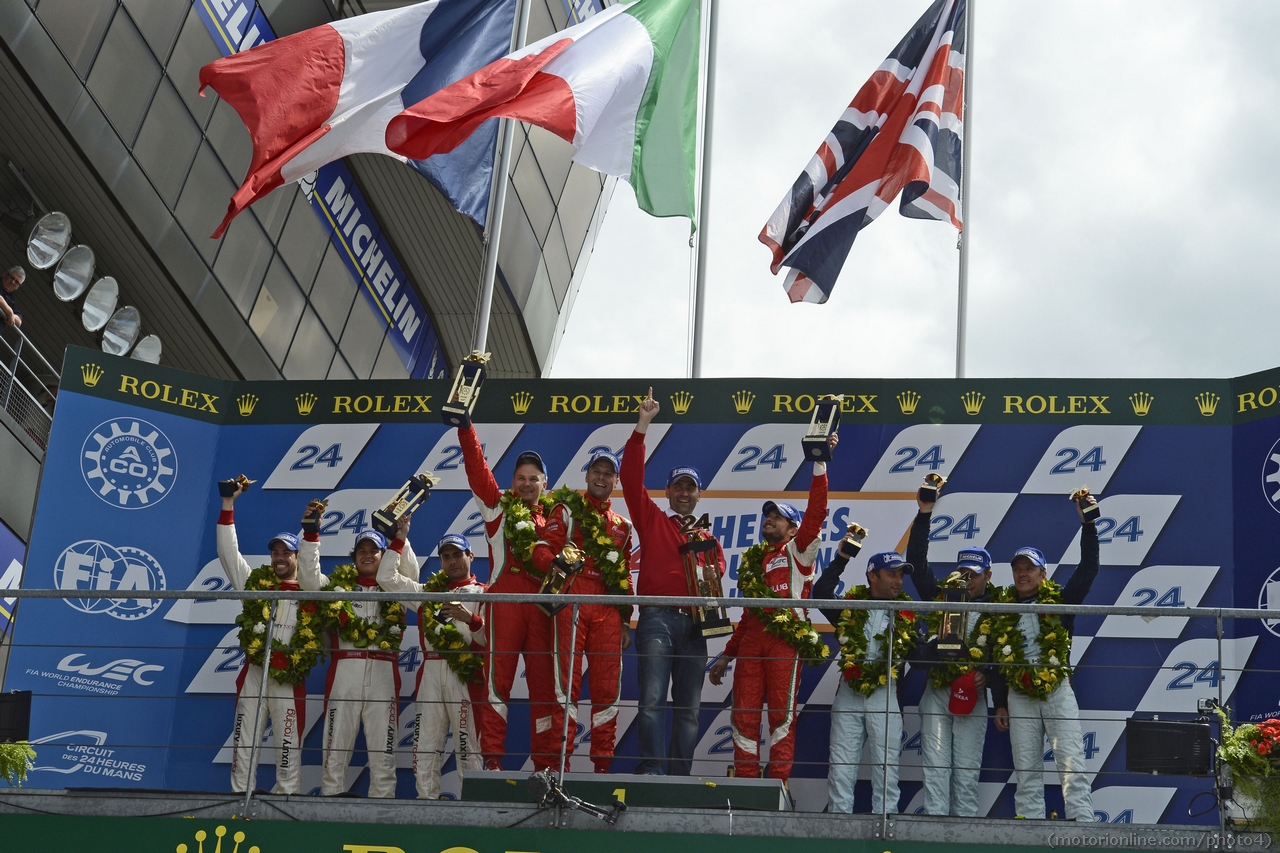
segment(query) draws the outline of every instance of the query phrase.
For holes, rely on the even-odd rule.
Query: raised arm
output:
[[[813,472],[806,509],[799,529],[793,541],[798,553],[808,556],[806,563],[811,565],[825,523],[828,506],[828,481],[825,462],[814,462]]]
[[[300,589],[311,591],[322,590],[326,580],[321,571],[320,560],[320,530],[325,504],[320,501],[311,501],[304,512],[301,522],[303,536],[297,556],[298,566],[297,578]]]
[[[482,448],[473,426],[458,427],[459,441],[469,485],[478,503],[484,508],[491,509],[497,507],[503,491],[498,485],[484,456]]]
[[[625,445],[620,475],[625,501],[634,526],[643,544],[647,532],[664,513],[649,496],[645,487],[645,436],[648,426],[659,411],[659,404],[652,397],[651,387],[648,396],[641,404],[636,429]]]
[[[221,499],[222,504],[216,530],[216,540],[218,556],[224,572],[234,588],[240,590],[244,590],[251,568],[238,551],[238,540],[234,520],[234,500],[246,490],[248,486],[241,486],[235,494]]]
[[[400,594],[421,593],[425,586],[416,580],[412,580],[399,570],[400,564],[404,558],[404,551],[408,548],[406,540],[398,538],[390,543],[384,552],[378,568],[376,579],[380,588],[385,591]]]
[[[933,503],[921,505],[928,506],[928,510],[922,509],[914,519],[908,541],[905,558],[913,567],[913,573],[909,575],[921,601],[929,601],[935,599],[938,594],[938,582],[928,560],[929,536],[931,529],[931,514]]]
[[[1100,546],[1096,525],[1092,522],[1082,522],[1081,531],[1081,557],[1080,562],[1062,591],[1062,600],[1064,604],[1080,604],[1084,602],[1098,573],[1100,560]]]
[[[842,540],[837,547],[835,557],[824,569],[818,581],[814,584],[811,595],[811,599],[837,599],[836,590],[844,570],[849,562],[861,549],[860,544]],[[839,623],[843,608],[820,608],[820,612],[833,626]]]

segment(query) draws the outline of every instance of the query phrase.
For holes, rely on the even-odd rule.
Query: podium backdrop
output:
[[[329,498],[321,539],[325,570],[344,559],[369,514],[415,472],[429,471],[443,480],[414,520],[411,540],[434,572],[434,544],[445,532],[464,532],[477,547],[476,573],[488,572],[479,517],[466,484],[456,433],[438,420],[447,381],[225,382],[81,349],[69,349],[45,465],[23,587],[138,590],[130,600],[27,600],[19,606],[5,689],[33,689],[32,739],[40,757],[28,785],[49,788],[89,786],[227,790],[235,680],[243,658],[235,643],[237,602],[149,600],[152,589],[228,589],[215,553],[216,480],[243,472],[260,482],[236,504],[240,546],[251,566],[266,562],[266,540],[280,530],[294,530],[309,498]],[[1087,603],[1139,606],[1280,606],[1280,387],[1279,370],[1231,380],[806,380],[766,379],[660,380],[652,384],[663,411],[648,433],[647,487],[658,496],[672,465],[695,465],[706,482],[702,504],[731,564],[726,588],[733,589],[741,552],[757,541],[762,501],[781,497],[803,507],[811,472],[799,448],[817,394],[845,394],[840,447],[830,469],[830,507],[819,564],[825,565],[848,521],[871,529],[866,553],[902,546],[915,510],[914,489],[931,470],[950,478],[934,516],[929,558],[940,573],[963,546],[986,546],[997,562],[996,583],[1010,582],[1008,559],[1019,546],[1036,545],[1060,582],[1079,561],[1079,523],[1066,494],[1085,483],[1101,498],[1101,569]],[[1198,698],[1225,695],[1241,720],[1280,714],[1273,663],[1280,648],[1280,620],[1226,622],[1221,659],[1211,620],[1079,617],[1072,655],[1096,810],[1105,821],[1186,823],[1188,802],[1208,781],[1124,775],[1124,720],[1132,714],[1193,715]],[[543,454],[552,485],[581,486],[586,459],[596,447],[622,450],[650,381],[490,380],[481,393],[476,426],[500,485],[509,483],[517,453],[529,447]],[[839,673],[832,665],[804,670],[792,791],[801,809],[823,809],[830,707]],[[705,684],[696,773],[721,777],[732,760],[728,688]],[[919,674],[908,676],[901,762],[904,811],[920,809]],[[303,789],[318,788],[324,666],[309,679]],[[632,770],[636,748],[636,660],[626,653],[616,772]],[[1013,816],[1011,772],[989,769],[983,772],[982,807],[994,816]],[[511,712],[508,769],[521,769],[528,741],[528,712],[518,706]],[[399,656],[406,703],[421,659],[413,632]],[[984,762],[987,768],[1012,766],[1007,737],[990,729]],[[409,767],[412,715],[403,713],[400,796],[413,796]],[[361,754],[349,774],[353,790],[364,790]],[[459,789],[452,757],[446,765],[445,790]],[[846,569],[845,583],[864,582],[863,563]],[[265,782],[274,759],[269,748],[263,756]]]

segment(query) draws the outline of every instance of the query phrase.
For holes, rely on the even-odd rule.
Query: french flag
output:
[[[239,113],[253,142],[253,156],[245,180],[232,197],[227,215],[212,236],[219,238],[236,215],[275,188],[305,176],[328,163],[353,153],[381,153],[406,162],[425,175],[462,212],[483,226],[489,197],[497,121],[490,121],[450,154],[416,162],[387,149],[385,138],[388,122],[405,108],[509,53],[517,0],[430,0],[416,5],[354,17],[303,31],[215,61],[200,70],[200,88],[211,87]]]

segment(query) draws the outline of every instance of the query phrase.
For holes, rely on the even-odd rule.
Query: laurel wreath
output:
[[[423,636],[435,651],[441,655],[451,671],[455,673],[463,683],[478,683],[482,680],[481,671],[483,660],[482,656],[471,651],[470,644],[451,620],[439,620],[439,611],[445,602],[424,602],[419,609],[419,618]],[[423,586],[423,592],[443,592],[449,588],[449,579],[442,569],[432,575]]]
[[[865,631],[870,610],[844,610],[835,633],[841,646],[839,660],[846,682],[861,694],[868,695],[899,677],[901,664],[916,644],[916,613],[908,610],[894,611],[893,616],[886,628],[874,637],[881,643],[881,649],[885,648],[888,632],[893,631],[892,655],[895,662],[891,670],[886,659],[868,660],[866,656],[868,644]],[[870,600],[869,587],[860,585],[854,587],[844,596],[845,600]],[[906,593],[900,591],[895,601],[911,601]]]
[[[1026,658],[1024,645],[1026,640],[1019,626],[1021,614],[1011,613],[995,619],[990,629],[995,638],[992,645],[992,660],[1002,666],[1006,680],[1011,688],[1034,699],[1044,700],[1065,681],[1072,671],[1068,663],[1070,658],[1071,638],[1057,614],[1038,614],[1039,630],[1037,639],[1043,654],[1033,663]],[[1040,604],[1061,604],[1060,587],[1046,578],[1037,588],[1036,602]],[[1003,603],[1018,603],[1016,587],[1009,586],[1000,592],[998,600]]]
[[[631,584],[630,571],[626,556],[608,532],[607,518],[587,501],[581,493],[567,487],[563,487],[551,495],[552,503],[563,503],[568,508],[576,529],[581,532],[581,548],[600,573],[606,589],[606,595],[628,595]],[[619,605],[618,609],[626,619],[631,613],[631,605]]]
[[[403,636],[405,623],[405,611],[403,605],[395,601],[384,601],[379,603],[381,621],[368,620],[355,614],[352,602],[344,600],[323,603],[322,610],[325,626],[359,649],[369,648],[386,651],[399,651]],[[323,589],[330,591],[355,591],[359,586],[358,580],[359,574],[355,565],[348,563],[335,567]]]
[[[930,669],[928,679],[930,686],[941,689],[947,688],[957,679],[976,669],[984,662],[990,659],[989,637],[994,619],[982,613],[970,631],[965,642],[969,661],[958,660],[935,663]],[[927,639],[932,640],[939,635],[943,611],[930,611],[925,617],[927,628]],[[964,585],[963,577],[956,571],[944,581],[944,588],[959,588],[953,579],[960,579],[959,584]],[[990,601],[996,600],[999,593],[998,588],[988,582],[985,593]],[[944,601],[944,596],[940,593],[935,600]]]
[[[781,608],[776,610],[768,609],[753,611],[767,632],[781,639],[797,651],[808,665],[818,665],[830,655],[830,648],[821,640],[808,617],[801,618],[792,608]],[[782,598],[764,582],[763,556],[768,547],[764,542],[749,547],[742,555],[738,571],[738,591],[743,598]]]
[[[530,507],[512,491],[505,491],[499,501],[504,517],[504,538],[516,561],[511,570],[517,573],[523,568],[530,565],[533,551],[539,537]],[[548,495],[544,494],[539,496],[538,501],[543,510],[544,515],[549,512],[554,503]]]
[[[292,635],[286,643],[273,636],[271,645],[272,651],[268,676],[281,684],[294,685],[303,683],[311,670],[319,661],[322,655],[320,636],[324,628],[315,601],[299,601],[297,608],[297,621]],[[238,641],[249,662],[260,667],[264,665],[264,644],[271,603],[265,600],[245,600],[242,612],[234,621],[240,626]],[[277,590],[281,588],[281,582],[270,565],[264,565],[251,571],[246,582],[246,590]]]

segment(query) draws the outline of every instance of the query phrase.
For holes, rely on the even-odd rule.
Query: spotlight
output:
[[[107,322],[105,328],[101,345],[102,350],[109,354],[122,356],[127,354],[137,339],[140,328],[140,315],[137,308],[130,306],[124,306],[116,311]]]
[[[159,364],[162,349],[160,338],[152,333],[141,339],[134,348],[131,357],[138,360],[154,364]]]
[[[59,301],[72,302],[85,292],[93,275],[95,263],[93,250],[84,245],[77,245],[67,250],[58,263],[54,278],[54,292]]]
[[[58,262],[67,251],[71,241],[71,224],[69,218],[61,212],[51,212],[41,217],[34,226],[29,237],[27,252],[27,257],[30,264],[37,269],[48,269]]]
[[[85,329],[92,332],[100,331],[106,324],[116,309],[119,295],[118,284],[113,277],[108,276],[100,279],[90,288],[82,307],[82,323]]]

